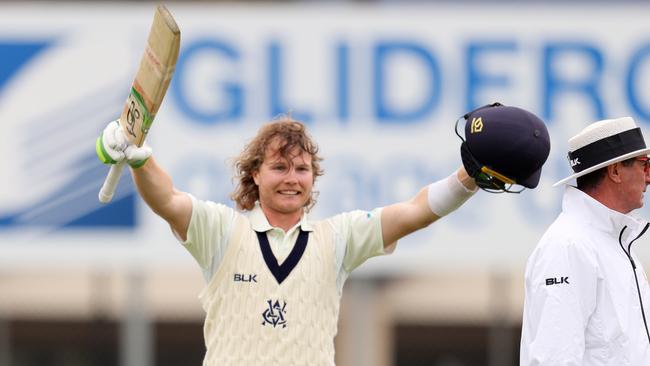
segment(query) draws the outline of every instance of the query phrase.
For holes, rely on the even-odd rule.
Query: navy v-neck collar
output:
[[[267,237],[266,232],[262,232],[256,231],[260,247],[265,263],[279,284],[283,282],[297,265],[305,251],[308,240],[309,232],[299,228],[300,232],[296,241],[296,242],[289,255],[281,265],[279,265],[277,259],[274,255]]]

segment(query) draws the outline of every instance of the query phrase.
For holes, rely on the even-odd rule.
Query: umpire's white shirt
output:
[[[650,290],[646,276],[641,264],[634,254],[629,253],[636,266],[634,271],[628,255],[630,244],[642,231],[646,223],[631,216],[619,213],[608,208],[576,188],[567,185],[563,200],[562,212],[543,236],[528,261],[525,278],[525,298],[521,344],[520,366],[635,366],[650,365],[650,345],[640,305],[640,296],[645,308],[645,315],[650,317]],[[635,271],[638,279],[640,295],[635,280]],[[623,233],[619,245],[619,236],[625,226]]]
[[[381,233],[380,208],[370,212],[358,211],[341,214],[325,220],[313,221],[304,216],[298,224],[285,233],[282,229],[271,226],[258,205],[247,216],[221,204],[199,201],[192,197],[193,209],[185,246],[202,268],[207,284],[200,296],[206,315],[204,334],[207,349],[203,366],[286,365],[334,365],[334,338],[336,334],[340,300],[343,284],[351,271],[370,257],[385,253]],[[294,247],[301,231],[309,232],[307,245],[302,255],[297,256]],[[284,277],[281,270],[268,262],[275,259],[280,266],[293,263],[288,276]],[[270,247],[260,245],[256,232],[264,232]]]

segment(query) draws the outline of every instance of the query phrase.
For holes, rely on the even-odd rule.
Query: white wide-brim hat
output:
[[[638,156],[647,155],[650,151],[647,147],[640,129],[631,117],[624,117],[604,120],[592,123],[568,141],[569,147],[568,159],[573,170],[573,174],[557,182],[552,186],[557,186],[606,166]]]

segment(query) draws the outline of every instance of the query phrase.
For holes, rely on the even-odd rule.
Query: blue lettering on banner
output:
[[[336,96],[337,114],[338,119],[342,122],[347,122],[349,115],[349,104],[350,74],[349,70],[350,66],[349,57],[350,50],[348,45],[342,42],[340,42],[337,46],[336,60],[338,73],[336,78],[337,82]]]
[[[373,63],[374,81],[373,96],[375,115],[379,123],[404,123],[413,122],[423,119],[431,113],[438,102],[441,94],[441,72],[437,61],[433,54],[422,45],[409,41],[394,42],[382,41],[375,46]],[[424,96],[420,105],[413,107],[409,110],[401,109],[391,104],[385,93],[393,89],[386,81],[386,77],[390,70],[390,60],[399,54],[412,57],[420,61],[423,68],[423,83],[429,86],[429,94]]]
[[[256,79],[256,85],[246,85],[239,70],[247,65],[241,45],[235,41],[212,38],[199,38],[188,41],[180,56],[171,90],[172,97],[187,120],[203,124],[242,122],[253,117],[266,119],[290,111],[295,118],[308,122],[333,119],[340,124],[348,124],[354,113],[364,116],[372,116],[377,124],[408,124],[432,118],[445,93],[460,93],[449,98],[460,100],[464,110],[456,113],[461,114],[493,100],[490,96],[506,94],[521,86],[521,80],[516,80],[514,72],[495,72],[485,65],[490,57],[501,57],[513,64],[522,62],[523,52],[539,52],[541,61],[537,75],[531,75],[530,79],[540,84],[528,86],[525,91],[538,98],[539,114],[550,124],[554,123],[561,108],[575,107],[578,100],[593,120],[605,118],[608,112],[603,88],[605,74],[616,64],[608,63],[603,46],[580,40],[541,42],[535,51],[514,39],[468,40],[462,46],[463,68],[453,70],[460,74],[447,76],[451,84],[458,85],[454,80],[465,80],[464,91],[443,86],[443,65],[430,45],[406,39],[398,41],[377,40],[366,45],[352,48],[346,40],[340,40],[332,44],[331,68],[313,71],[319,73],[330,72],[332,83],[317,86],[322,88],[330,85],[331,91],[326,93],[332,100],[323,100],[321,106],[330,106],[331,112],[312,105],[299,105],[290,97],[287,87],[289,79],[293,74],[288,68],[289,50],[281,39],[271,39],[259,45],[263,55],[255,72],[263,72]],[[630,58],[616,63],[625,66],[613,71],[619,72],[622,83],[609,85],[608,89],[619,87],[622,100],[640,121],[650,121],[650,103],[645,103],[641,94],[650,46],[644,43],[635,49]],[[409,62],[412,70],[420,76],[423,89],[407,102],[395,100],[392,94],[396,87],[391,81],[398,69],[405,62]],[[204,61],[211,70],[235,69],[239,71],[220,76],[213,76],[209,90],[197,90],[197,80],[192,80],[193,64]],[[370,55],[369,68],[350,61],[365,54]],[[197,94],[207,95],[211,102],[201,105],[192,97]],[[353,94],[355,99],[366,102],[351,109]],[[571,64],[579,64],[579,73],[566,68]],[[260,111],[264,113],[260,116],[249,115]],[[206,81],[202,80],[201,85],[205,88]],[[306,90],[315,86],[305,85]],[[368,79],[372,85],[364,85]]]
[[[179,108],[190,120],[204,124],[210,124],[228,121],[236,121],[242,118],[244,107],[244,90],[239,80],[224,80],[214,86],[220,89],[219,100],[225,100],[225,103],[216,103],[209,108],[197,105],[192,103],[194,93],[187,84],[189,78],[188,74],[192,72],[191,66],[193,61],[200,56],[211,56],[220,61],[214,61],[210,64],[219,67],[219,62],[224,61],[235,64],[240,61],[241,57],[238,49],[227,42],[215,39],[200,39],[191,43],[181,51],[177,62],[175,74],[171,87],[171,92]]]
[[[471,111],[486,103],[478,98],[479,93],[485,88],[490,87],[494,87],[507,88],[511,84],[508,75],[491,75],[480,68],[481,62],[486,55],[497,52],[501,53],[506,52],[510,54],[517,50],[517,44],[512,40],[506,40],[502,41],[495,41],[473,42],[469,42],[466,52],[466,69],[467,75],[466,98],[466,111]]]
[[[313,115],[309,112],[298,109],[294,104],[283,102],[284,80],[283,57],[283,50],[279,41],[272,41],[268,47],[269,61],[268,65],[269,69],[268,75],[270,80],[269,81],[270,116],[275,116],[284,113],[291,112],[292,118],[308,123],[313,120]],[[304,87],[313,87],[306,84]]]
[[[567,95],[581,96],[585,98],[587,102],[591,102],[595,119],[603,119],[606,115],[600,89],[604,71],[604,60],[601,50],[592,44],[577,42],[556,42],[548,44],[544,47],[543,66],[543,73],[545,77],[543,87],[543,110],[542,115],[544,120],[553,120],[554,114],[553,106],[556,105],[555,101],[561,97],[566,99]],[[568,75],[562,75],[561,65],[569,59],[575,59],[581,62],[581,71],[588,73],[580,79],[570,79]]]
[[[650,44],[644,44],[634,53],[630,59],[630,61],[627,74],[625,78],[626,82],[626,93],[627,99],[630,103],[630,107],[636,115],[641,116],[645,121],[650,121],[650,105],[643,105],[638,95],[637,94],[643,89],[648,89],[646,88],[639,88],[647,86],[648,82],[639,82],[643,80],[640,76],[640,74],[645,61],[647,66],[648,57],[650,54]]]

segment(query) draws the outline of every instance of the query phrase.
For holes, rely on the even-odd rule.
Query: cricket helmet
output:
[[[536,188],[539,182],[543,165],[547,160],[550,150],[550,139],[548,131],[543,121],[532,113],[521,108],[503,105],[499,103],[493,103],[473,110],[458,119],[456,126],[456,134],[464,141],[461,145],[461,157],[465,168],[469,175],[473,177],[480,188],[494,192],[507,192],[511,193],[520,192],[523,188],[517,191],[511,189],[514,184],[520,185],[526,188]],[[458,121],[465,119],[464,138],[458,133]]]

